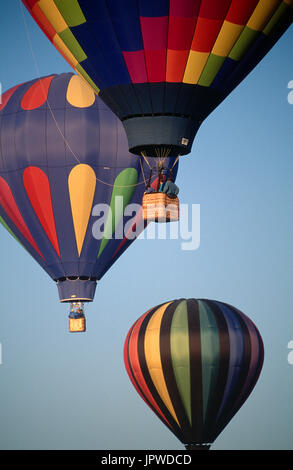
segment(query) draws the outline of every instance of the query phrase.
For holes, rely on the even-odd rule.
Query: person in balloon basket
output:
[[[154,187],[149,184],[146,189],[145,194],[155,193],[158,192],[162,192],[164,185],[166,181],[166,170],[162,169],[164,170],[160,171],[156,190]]]
[[[171,198],[175,198],[178,194],[179,193],[179,189],[178,187],[173,181],[172,177],[168,177],[168,178],[161,191]]]

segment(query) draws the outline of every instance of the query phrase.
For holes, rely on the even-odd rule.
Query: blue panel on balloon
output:
[[[169,0],[163,0],[159,1],[155,0],[139,0],[139,10],[140,16],[147,17],[155,17],[168,16],[169,14]]]

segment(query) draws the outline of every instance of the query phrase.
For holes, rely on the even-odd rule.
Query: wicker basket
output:
[[[69,332],[85,332],[86,330],[85,316],[78,318],[69,318]]]
[[[143,216],[145,221],[165,222],[178,221],[179,219],[179,201],[177,197],[170,197],[162,192],[157,192],[153,193],[148,193],[144,194],[142,203],[143,209]]]

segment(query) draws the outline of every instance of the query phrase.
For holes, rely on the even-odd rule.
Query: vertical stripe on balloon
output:
[[[163,372],[160,351],[160,331],[162,318],[169,302],[156,310],[152,316],[147,326],[145,334],[145,356],[148,369],[153,383],[157,391],[165,405],[178,425],[180,426],[167,388]]]
[[[172,364],[178,389],[184,406],[185,411],[189,421],[190,425],[192,425],[191,409],[190,382],[190,363],[189,340],[187,305],[185,300],[180,302],[174,313],[171,325],[170,334],[170,341]]]
[[[50,184],[47,176],[40,168],[31,166],[26,168],[23,174],[23,181],[25,189],[34,210],[46,234],[60,258],[60,253],[55,223],[51,194]]]
[[[80,256],[82,249],[91,213],[94,197],[96,186],[96,176],[94,171],[88,164],[79,164],[72,169],[68,178],[68,184],[71,207],[78,255]]]
[[[171,303],[166,309],[163,316],[160,329],[160,348],[162,365],[162,369],[167,388],[177,419],[180,424],[180,428],[184,428],[188,436],[191,437],[190,378],[190,372],[189,335],[186,331],[186,325],[188,328],[187,318],[184,313],[184,303],[186,308],[186,301],[178,300]],[[186,385],[187,390],[183,389]]]
[[[32,14],[35,19],[40,26],[41,24],[43,30],[50,40],[51,41],[53,40],[52,39],[56,33],[55,29],[51,22],[48,18],[45,13],[41,8],[41,4],[44,3],[44,0],[40,0],[39,2],[35,2],[35,3],[32,9]]]
[[[130,377],[137,391],[144,400],[159,417],[169,426],[170,425],[166,418],[159,407],[151,393],[150,389],[148,387],[143,374],[141,365],[138,353],[138,344],[140,329],[142,324],[146,317],[151,315],[152,310],[150,310],[138,320],[129,334],[127,344],[125,342],[125,353],[124,358],[127,365],[127,370]]]
[[[216,321],[213,313],[205,303],[199,301],[199,311],[200,325],[201,343],[202,371],[203,406],[203,421],[205,421],[206,415],[210,401],[212,397],[212,393],[215,387],[217,377],[218,373],[220,352],[219,347],[219,335]]]
[[[198,301],[194,299],[186,299],[188,319],[189,343],[189,348],[191,361],[190,368],[190,385],[191,407],[191,415],[192,429],[194,442],[203,442],[203,406],[202,371],[201,339],[200,321],[199,314],[199,308]]]
[[[52,26],[57,34],[58,34],[68,27],[68,26],[56,5],[57,4],[53,1],[55,0],[40,0],[38,3],[41,11],[42,11],[44,15]]]

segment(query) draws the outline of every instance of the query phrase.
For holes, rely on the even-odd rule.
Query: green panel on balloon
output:
[[[60,37],[64,43],[68,48],[78,62],[80,62],[84,61],[87,57],[83,50],[73,35],[70,29],[67,29],[60,33],[59,34]]]
[[[192,425],[191,410],[191,398],[190,391],[191,393],[190,378],[190,362],[189,339],[188,317],[186,300],[183,300],[176,308],[172,321],[170,335],[170,340],[172,364],[177,386],[190,424]]]
[[[290,7],[289,5],[282,2],[277,10],[272,17],[269,22],[266,26],[263,31],[264,34],[269,35],[271,31],[278,23],[282,18],[283,15],[288,14],[289,14]]]
[[[237,61],[240,61],[249,48],[253,43],[256,39],[256,37],[261,33],[258,31],[256,31],[246,26],[243,30],[240,36],[231,51],[229,55],[230,59]]]
[[[99,89],[90,78],[89,75],[88,75],[80,64],[77,64],[75,67],[76,71],[85,79],[97,94],[99,94]]]
[[[86,20],[79,5],[77,0],[71,0],[70,2],[67,0],[54,0],[54,2],[59,10],[68,26],[71,27],[77,26],[86,22]]]
[[[221,57],[214,54],[210,54],[209,58],[198,82],[198,85],[209,87],[223,64],[225,60],[225,57]]]
[[[215,317],[209,307],[199,300],[199,311],[200,321],[201,343],[202,365],[202,383],[203,391],[202,389],[203,403],[203,418],[205,418],[209,403],[212,393],[215,388],[218,372],[220,352],[219,337],[218,329]]]
[[[105,226],[103,239],[102,239],[98,255],[98,259],[108,243],[115,231],[123,216],[125,208],[130,202],[133,194],[135,190],[138,179],[137,171],[133,168],[127,168],[120,173],[116,178],[114,183],[112,195],[110,205],[110,209]],[[115,204],[116,197],[120,197],[124,199],[122,204]]]

